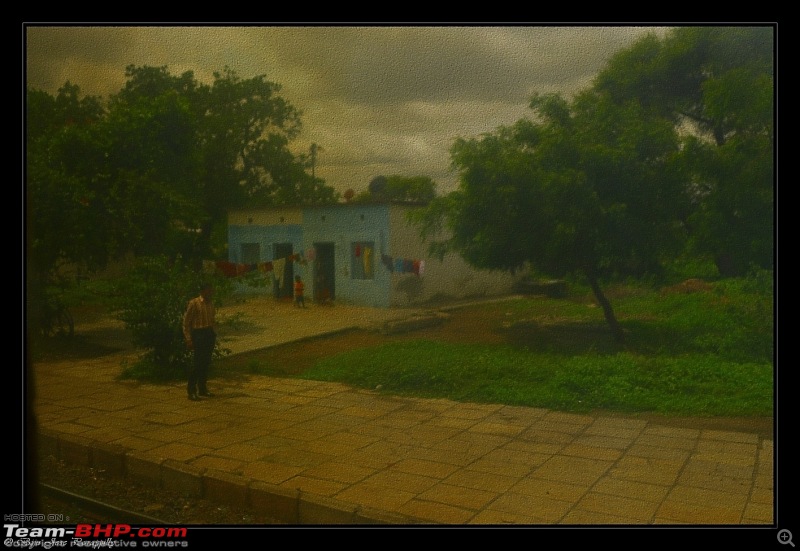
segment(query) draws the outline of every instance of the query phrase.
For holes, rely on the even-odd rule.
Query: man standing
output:
[[[210,283],[204,283],[201,287],[199,296],[189,300],[183,319],[183,333],[187,347],[194,352],[193,363],[189,370],[187,387],[189,400],[195,401],[199,400],[198,395],[208,397],[212,396],[207,387],[207,380],[216,338],[215,310],[212,302],[213,288]]]

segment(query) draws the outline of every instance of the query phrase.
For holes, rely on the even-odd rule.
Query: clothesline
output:
[[[393,273],[412,273],[418,276],[424,275],[425,267],[425,261],[423,260],[402,258],[394,258],[389,255],[383,254],[381,257],[381,261],[388,270]]]
[[[226,261],[219,261],[203,260],[203,272],[207,274],[219,273],[229,278],[239,277],[256,270],[266,274],[272,272],[275,278],[282,281],[285,268],[287,262],[297,262],[302,265],[306,265],[308,261],[316,260],[316,250],[312,248],[302,253],[295,253],[282,258],[253,264],[237,263]],[[420,276],[424,275],[425,269],[425,261],[417,259],[395,258],[389,255],[381,254],[381,263],[392,273],[408,273]],[[358,250],[356,256],[364,256],[366,262],[368,255],[363,255],[370,249]]]
[[[272,272],[280,272],[284,269],[286,262],[299,262],[302,266],[306,264],[308,260],[313,260],[315,256],[314,252],[306,251],[306,253],[297,253],[278,259],[253,264],[237,263],[226,261],[219,261],[203,260],[203,273],[212,274],[218,272],[228,278],[239,277],[253,271],[257,270],[263,273]]]

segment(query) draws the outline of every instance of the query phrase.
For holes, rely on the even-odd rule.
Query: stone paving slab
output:
[[[517,525],[614,524],[772,525],[774,441],[748,433],[668,427],[634,418],[570,414],[542,409],[388,396],[335,383],[254,376],[235,381],[212,380],[215,397],[196,402],[186,400],[184,384],[134,384],[116,380],[122,363],[133,353],[129,350],[95,359],[34,365],[36,382],[35,411],[41,434],[41,451],[75,463],[109,467],[152,484],[259,507],[277,519],[300,524],[513,524]],[[342,316],[312,325],[301,308],[291,312],[293,331],[261,336],[241,335],[235,345],[241,351],[346,328],[353,325],[382,323],[398,312],[341,309]]]
[[[87,465],[113,465],[130,475],[195,494],[222,495],[245,502],[251,489],[267,483],[307,499],[318,498],[352,513],[359,506],[398,515],[408,522],[456,524],[512,522],[526,524],[612,523],[771,524],[773,442],[750,434],[699,430],[692,439],[657,436],[667,428],[630,419],[583,416],[578,423],[564,423],[562,413],[538,411],[525,417],[482,421],[498,407],[437,401],[441,415],[432,415],[424,400],[385,396],[336,384],[305,381],[282,382],[254,376],[255,384],[215,382],[216,397],[195,404],[185,399],[183,385],[130,387],[114,382],[101,384],[44,370],[36,373],[43,390],[37,394],[36,411],[43,431],[51,436],[42,449],[69,461]],[[108,414],[99,398],[121,394],[131,401],[101,432],[97,430],[98,421]],[[242,399],[261,401],[268,387],[270,400],[293,404],[276,418],[270,407],[246,407]],[[441,426],[444,413],[447,419],[467,419],[476,424]],[[82,405],[75,397],[76,390],[94,387],[96,396],[84,391]],[[304,513],[309,523],[311,510],[328,511],[320,504]],[[70,411],[69,422],[58,419],[63,411]],[[340,412],[345,420],[332,421]],[[536,437],[546,433],[545,443]]]

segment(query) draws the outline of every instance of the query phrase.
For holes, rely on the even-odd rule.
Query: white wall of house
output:
[[[514,275],[504,271],[482,270],[472,267],[457,254],[448,254],[441,260],[427,252],[429,241],[423,241],[419,234],[419,228],[407,221],[406,214],[412,207],[392,205],[390,209],[390,226],[389,249],[394,257],[424,260],[424,273],[420,276],[404,273],[392,273],[390,306],[404,306],[426,302],[436,299],[461,299],[465,298],[503,295],[513,292],[515,284],[519,281],[521,274]]]

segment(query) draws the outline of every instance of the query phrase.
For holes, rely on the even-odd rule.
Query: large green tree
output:
[[[110,98],[105,124],[108,140],[105,165],[108,176],[107,196],[115,198],[114,208],[108,213],[115,218],[126,221],[126,250],[141,256],[192,252],[191,235],[184,229],[196,226],[196,221],[206,214],[198,197],[198,183],[202,175],[198,137],[203,111],[200,99],[202,92],[190,73],[174,78],[162,68],[129,68],[127,72],[128,80],[122,90]]]
[[[686,189],[696,205],[685,221],[692,234],[694,251],[712,257],[722,276],[744,275],[752,266],[769,269],[773,268],[774,230],[774,30],[770,27],[678,27],[660,39],[652,34],[614,56],[596,80],[594,89],[608,93],[614,102],[623,103],[635,100],[646,108],[672,122],[685,136],[684,150],[691,173],[687,176]]]
[[[32,314],[45,328],[58,304],[44,309],[40,298],[54,295],[46,290],[59,283],[60,268],[65,262],[94,269],[127,252],[140,256],[163,255],[199,259],[213,254],[212,238],[226,222],[227,210],[249,204],[320,203],[335,202],[338,194],[322,180],[307,173],[308,161],[303,155],[294,155],[289,148],[301,128],[300,112],[280,95],[280,86],[260,76],[242,80],[231,70],[215,74],[211,85],[198,82],[191,71],[175,76],[164,67],[127,67],[125,86],[105,102],[95,97],[81,97],[79,86],[68,83],[54,96],[35,88],[27,91],[26,183],[29,296]]]
[[[56,325],[65,305],[61,293],[68,283],[61,275],[66,264],[79,263],[91,268],[102,266],[113,253],[120,236],[119,228],[109,226],[106,205],[99,197],[105,188],[103,165],[104,137],[102,122],[105,112],[98,97],[81,97],[80,88],[68,82],[53,96],[37,90],[28,90],[26,101],[26,185],[25,192],[26,284],[27,322],[32,331],[48,334],[72,329]]]
[[[227,210],[247,205],[262,205],[336,202],[335,190],[306,172],[307,161],[303,155],[294,155],[288,145],[298,136],[301,126],[301,112],[280,95],[281,86],[266,80],[263,75],[243,80],[230,68],[215,74],[211,85],[198,84],[191,71],[175,77],[164,68],[130,66],[127,70],[128,80],[123,90],[112,99],[110,112],[125,121],[120,128],[135,126],[136,130],[122,136],[120,152],[138,148],[137,154],[142,156],[132,162],[135,166],[151,168],[176,197],[184,200],[182,221],[186,226],[199,229],[200,254],[209,255],[214,226],[225,223]]]
[[[604,95],[589,90],[570,102],[557,95],[535,96],[530,103],[535,116],[473,139],[457,139],[451,150],[453,163],[460,173],[459,190],[436,199],[416,217],[434,252],[456,251],[476,267],[515,270],[530,264],[535,270],[558,278],[570,274],[585,276],[602,308],[614,338],[621,343],[625,337],[611,305],[602,289],[602,281],[657,271],[665,258],[681,246],[681,233],[676,221],[682,205],[673,201],[681,181],[677,137],[672,126],[660,118],[653,118],[637,101],[620,106]]]
[[[46,271],[61,261],[82,260],[91,265],[103,264],[108,256],[108,247],[98,242],[100,236],[87,230],[86,223],[102,225],[103,209],[93,208],[92,201],[101,185],[102,171],[98,175],[97,163],[102,163],[103,135],[99,127],[104,111],[98,98],[91,97],[81,98],[79,88],[67,82],[54,97],[42,91],[28,90],[27,98],[26,171],[26,219],[28,266],[37,271]]]

